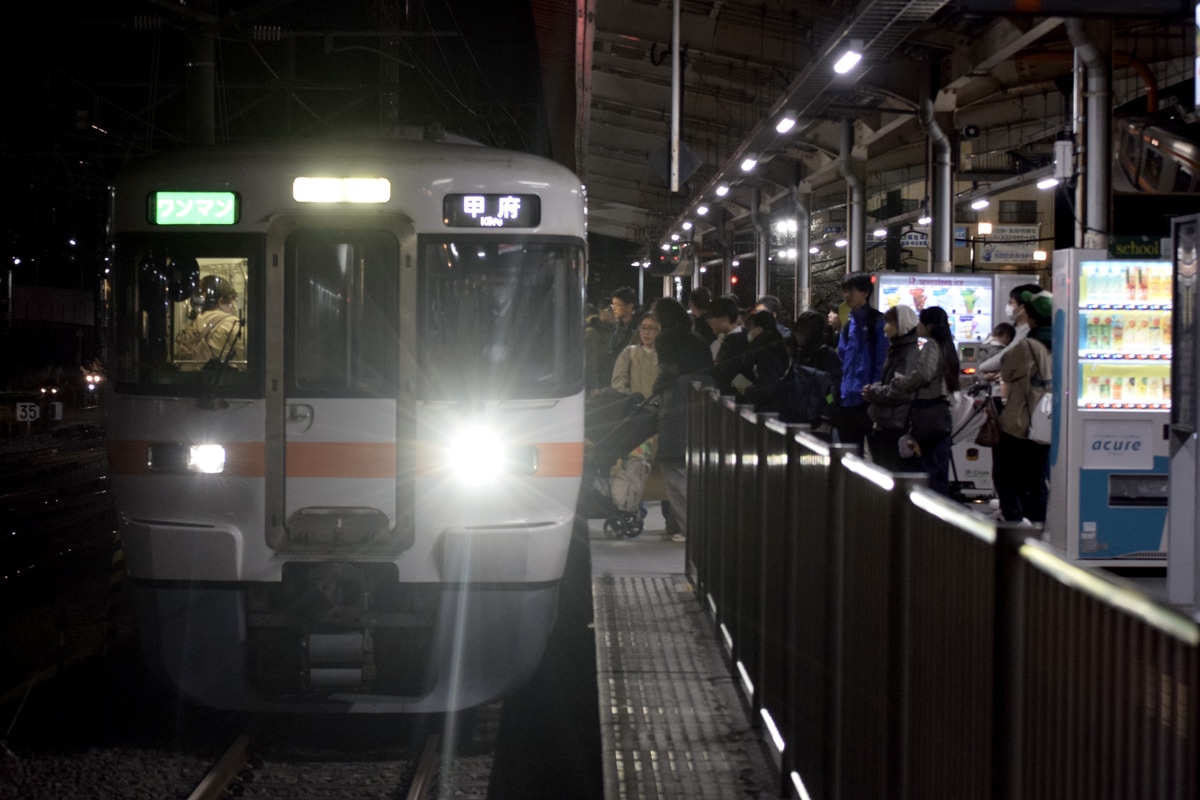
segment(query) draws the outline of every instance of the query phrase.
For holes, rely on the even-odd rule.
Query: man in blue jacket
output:
[[[867,412],[868,405],[862,397],[863,386],[880,381],[888,345],[882,313],[869,304],[874,288],[874,276],[867,273],[855,273],[845,276],[841,285],[844,300],[850,309],[850,315],[840,334],[837,349],[843,367],[839,401],[835,422],[839,442],[857,445],[860,452],[866,435],[872,424]]]

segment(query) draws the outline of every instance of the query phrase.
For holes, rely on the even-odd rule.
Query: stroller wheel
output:
[[[625,520],[625,536],[632,538],[640,535],[644,530],[644,522],[639,513],[636,512],[631,514],[627,514]]]
[[[611,539],[619,539],[626,535],[626,525],[624,520],[620,517],[608,517],[604,523],[604,532],[607,537]]]

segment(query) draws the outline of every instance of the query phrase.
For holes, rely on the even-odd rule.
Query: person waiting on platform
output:
[[[656,343],[659,366],[659,373],[652,393],[661,397],[656,458],[662,471],[668,501],[667,520],[667,537],[675,541],[685,541],[687,528],[687,479],[686,462],[688,419],[688,394],[690,382],[696,380],[711,384],[712,359],[707,343],[691,329],[691,319],[682,304],[672,298],[661,298],[655,303],[654,316],[662,328]]]
[[[1048,496],[1047,469],[1050,446],[1030,440],[1028,434],[1032,410],[1045,393],[1052,390],[1052,295],[1040,289],[1037,293],[1026,291],[1021,294],[1022,312],[1029,325],[1029,335],[1003,355],[1001,366],[1003,409],[1000,417],[1001,433],[993,452],[993,477],[1002,517],[1005,521],[1041,523],[1045,521]]]
[[[618,356],[611,375],[611,387],[623,394],[639,394],[649,399],[658,374],[658,363],[656,343],[660,330],[659,324],[653,316],[647,315],[641,321],[638,328],[639,342],[628,346]]]
[[[888,344],[881,313],[869,304],[874,288],[873,276],[863,273],[846,275],[841,284],[844,299],[850,310],[848,319],[841,329],[837,347],[842,366],[840,401],[835,426],[840,442],[855,445],[861,450],[866,434],[873,428],[862,392],[863,387],[880,380]]]
[[[951,453],[951,415],[949,399],[960,387],[957,348],[950,331],[947,314],[940,306],[923,308],[918,316],[917,337],[928,339],[919,353],[915,367],[910,373],[894,377],[886,387],[879,384],[868,385],[862,390],[863,399],[869,402],[887,391],[899,396],[911,396],[906,435],[900,441],[908,445],[900,455],[919,457],[920,468],[929,474],[930,489],[950,497],[949,468]]]
[[[889,343],[881,380],[876,391],[868,386],[863,392],[869,403],[868,412],[874,426],[867,437],[872,461],[893,472],[919,470],[919,460],[914,457],[902,458],[899,452],[898,443],[906,428],[913,394],[893,387],[892,383],[897,376],[914,374],[920,350],[917,333],[918,321],[916,312],[910,306],[898,305],[887,309],[884,315],[884,327]]]

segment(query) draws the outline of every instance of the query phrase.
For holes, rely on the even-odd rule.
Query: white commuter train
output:
[[[384,142],[279,143],[181,151],[124,168],[113,186],[110,346],[109,467],[147,661],[188,698],[218,708],[347,712],[439,712],[487,703],[527,681],[538,665],[556,616],[558,583],[564,571],[583,463],[585,197],[577,176],[546,159],[464,143],[400,139]],[[204,323],[219,299],[222,325]],[[198,336],[211,350],[197,357]]]

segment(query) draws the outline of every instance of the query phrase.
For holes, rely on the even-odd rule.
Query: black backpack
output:
[[[838,389],[834,384],[834,378],[829,372],[793,361],[777,385],[776,393],[781,421],[789,423],[804,423],[816,426],[831,420]]]

